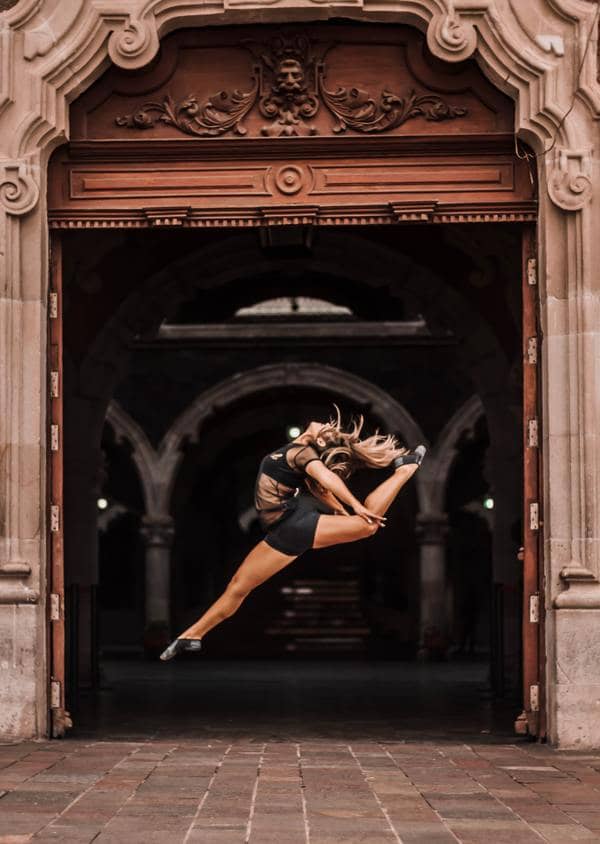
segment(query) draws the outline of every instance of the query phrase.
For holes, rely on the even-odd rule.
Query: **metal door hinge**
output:
[[[61,603],[60,599],[60,595],[55,593],[51,593],[50,595],[49,612],[51,621],[59,621],[61,617],[60,608]]]
[[[530,691],[529,695],[530,701],[530,707],[531,711],[535,712],[539,711],[539,684],[531,684],[530,687]]]
[[[50,374],[50,390],[51,398],[59,398],[59,372],[53,370]]]
[[[529,524],[530,530],[535,531],[539,529],[539,502],[532,502],[529,506]]]
[[[527,362],[530,364],[537,364],[537,337],[530,337],[527,341]]]
[[[51,319],[56,319],[58,316],[58,294],[55,292],[50,292],[49,297],[49,315]]]
[[[60,708],[61,704],[61,686],[60,682],[56,680],[52,680],[50,684],[50,709],[56,709]]]
[[[59,505],[52,504],[50,510],[50,526],[51,532],[59,532],[60,528],[60,509]]]
[[[527,431],[527,443],[529,447],[538,447],[539,443],[538,434],[538,421],[536,417],[532,419],[528,420]]]
[[[537,285],[537,263],[536,258],[529,258],[527,261],[527,281],[528,285],[533,286]]]
[[[59,451],[59,424],[51,424],[50,431],[50,439],[51,451]]]
[[[529,600],[529,619],[530,623],[539,623],[540,617],[540,598],[539,593],[535,593],[530,595]]]

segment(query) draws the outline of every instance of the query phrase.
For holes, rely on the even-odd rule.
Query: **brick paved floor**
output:
[[[395,842],[492,844],[538,842],[600,841],[600,754],[566,752],[516,739],[511,732],[512,706],[495,711],[483,693],[481,667],[440,665],[427,668],[397,664],[243,664],[182,661],[164,668],[140,663],[108,666],[104,690],[77,713],[75,730],[65,740],[0,745],[0,844],[29,841],[113,844],[196,842],[207,844],[346,844]]]
[[[600,755],[555,751],[539,745],[411,741],[390,743],[370,741],[348,743],[326,740],[294,742],[204,741],[94,741],[71,739],[60,742],[26,743],[0,747],[0,842],[97,842],[103,844],[174,842],[284,844],[340,844],[397,842],[490,844],[540,842],[600,841]]]

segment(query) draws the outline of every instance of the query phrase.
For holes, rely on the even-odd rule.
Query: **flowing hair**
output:
[[[322,461],[329,469],[345,479],[359,468],[368,467],[382,468],[387,466],[397,457],[406,453],[407,449],[400,447],[395,436],[390,434],[386,435],[380,434],[378,430],[372,435],[361,440],[360,436],[364,423],[364,418],[361,414],[357,419],[352,419],[349,430],[344,430],[341,420],[341,414],[338,406],[334,405],[337,415],[326,423],[311,440],[311,444],[320,455]],[[317,439],[325,440],[324,446],[318,444]]]

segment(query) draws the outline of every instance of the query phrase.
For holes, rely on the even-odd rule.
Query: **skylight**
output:
[[[251,306],[238,309],[235,313],[235,318],[282,316],[296,317],[301,316],[353,316],[352,312],[349,308],[337,305],[322,299],[307,297],[290,297],[268,298]]]

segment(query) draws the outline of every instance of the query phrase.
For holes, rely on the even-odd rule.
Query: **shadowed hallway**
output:
[[[426,737],[430,739],[489,736],[504,740],[513,738],[512,726],[517,703],[491,701],[486,684],[487,662],[418,663],[350,661],[230,661],[212,660],[201,657],[184,657],[168,664],[122,661],[104,662],[102,687],[95,695],[81,696],[81,708],[75,715],[74,736],[110,739],[170,738],[244,738],[251,741],[327,738],[390,740]]]

